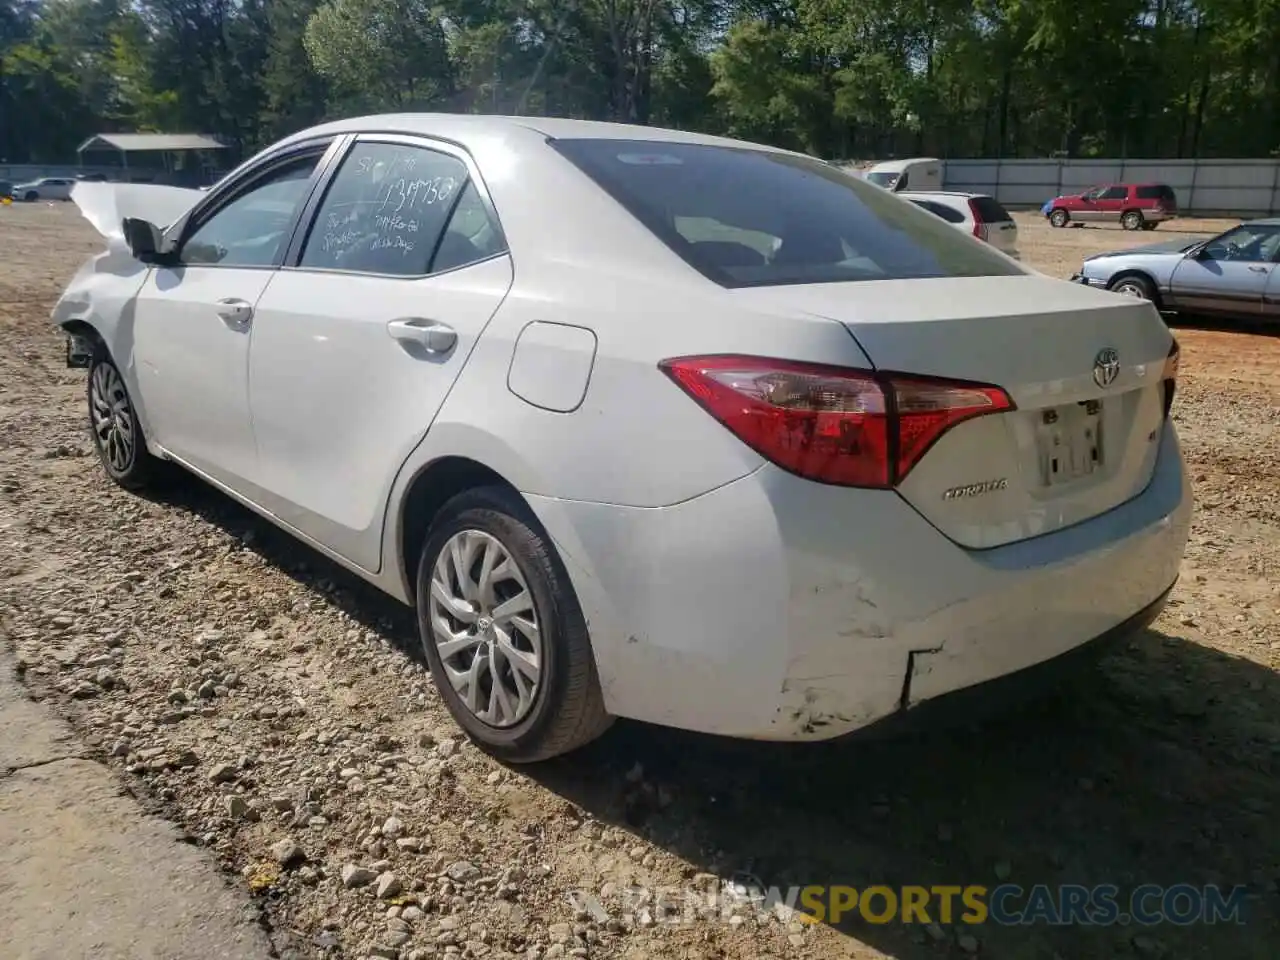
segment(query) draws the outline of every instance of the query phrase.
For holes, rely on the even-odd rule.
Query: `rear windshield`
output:
[[[651,141],[577,139],[551,143],[682,258],[713,281],[727,287],[759,286],[868,280],[1022,275],[1023,271],[983,245],[976,244],[937,217],[819,161],[747,148]]]
[[[1172,203],[1176,203],[1176,195],[1172,188],[1166,185],[1151,185],[1137,187],[1137,197],[1140,199],[1158,199]]]
[[[977,222],[987,223],[1008,221],[1012,218],[1005,208],[994,198],[988,196],[972,197],[969,202],[976,213]]]

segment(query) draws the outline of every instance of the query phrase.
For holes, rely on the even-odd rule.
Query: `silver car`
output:
[[[1256,318],[1280,319],[1280,217],[1246,222],[1206,241],[1179,239],[1124,250],[1097,254],[1086,258],[1072,281],[1152,301],[1162,310]]]

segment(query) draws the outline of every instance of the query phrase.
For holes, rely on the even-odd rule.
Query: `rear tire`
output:
[[[163,464],[148,451],[145,436],[121,373],[103,348],[99,347],[90,365],[87,381],[88,419],[95,450],[107,476],[121,487],[131,491],[139,491],[154,484]]]
[[[1124,295],[1156,302],[1156,295],[1154,286],[1149,279],[1144,276],[1136,274],[1127,274],[1110,283],[1108,290]]]
[[[1050,212],[1048,219],[1051,225],[1056,228],[1061,228],[1065,227],[1070,219],[1068,212],[1064,209],[1060,208],[1056,208]]]
[[[567,753],[601,736],[613,722],[604,705],[587,626],[566,572],[541,526],[521,498],[507,488],[492,486],[466,491],[449,500],[441,509],[425,542],[418,567],[416,601],[420,639],[437,688],[455,721],[482,750],[507,763],[532,763]]]
[[[1142,229],[1145,223],[1145,219],[1141,211],[1135,210],[1129,210],[1122,214],[1120,222],[1123,229],[1131,231]]]

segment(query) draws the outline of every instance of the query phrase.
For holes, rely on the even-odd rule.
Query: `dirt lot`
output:
[[[70,204],[0,207],[0,617],[34,694],[59,703],[139,795],[159,805],[260,896],[284,957],[558,957],[694,958],[982,956],[1036,960],[1130,956],[1272,958],[1279,940],[1280,786],[1280,535],[1280,338],[1233,329],[1180,329],[1185,361],[1176,410],[1200,504],[1183,575],[1167,613],[1072,697],[982,727],[907,741],[800,749],[717,741],[624,723],[583,753],[535,770],[505,770],[460,740],[414,655],[411,619],[399,608],[213,492],[191,482],[162,503],[131,496],[104,482],[85,434],[82,372],[67,370],[47,313],[62,285],[98,241]],[[804,925],[787,916],[665,924],[644,908],[623,912],[624,886],[690,885],[748,870],[771,884],[1118,884],[1248,884],[1245,925],[1072,928],[847,923]],[[1182,221],[1148,238],[1100,228],[1054,231],[1032,216],[1021,217],[1023,254],[1038,268],[1065,276],[1087,252],[1226,224]],[[574,908],[569,893],[593,891],[609,915]],[[271,848],[288,839],[301,855],[281,868]],[[395,876],[372,883],[341,868],[350,864]]]

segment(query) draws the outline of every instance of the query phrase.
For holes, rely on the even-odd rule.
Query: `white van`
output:
[[[913,158],[878,163],[869,168],[865,176],[868,181],[876,185],[895,192],[909,189],[913,191],[934,191],[942,189],[942,164],[938,158]]]

